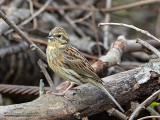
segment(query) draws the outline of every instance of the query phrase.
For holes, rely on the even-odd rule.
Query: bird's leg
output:
[[[72,88],[74,84],[72,83],[71,83],[68,88],[61,93],[52,93],[52,94],[60,96],[64,96],[67,91],[71,88]]]

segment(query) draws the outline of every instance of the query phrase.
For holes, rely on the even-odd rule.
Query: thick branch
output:
[[[21,104],[17,105],[1,106],[0,109],[0,118],[4,118],[5,117],[6,119],[10,118],[10,120],[22,119],[58,119],[67,120],[67,119],[71,120],[75,118],[81,118],[85,116],[89,116],[103,111],[111,108],[116,106],[107,98],[107,97],[103,92],[103,91],[89,84],[85,84],[78,87],[79,90],[71,90],[65,95],[69,98],[67,99],[63,98],[65,97],[50,95],[52,94],[46,94],[31,102]],[[134,87],[136,83],[134,76],[139,71],[139,67],[138,69],[136,69],[121,73],[104,78],[106,87],[109,91],[119,103],[123,105],[132,100],[139,99],[137,98],[142,98],[151,94],[156,90],[160,88],[158,84],[157,85],[158,81],[153,79],[153,80],[146,83],[142,85],[137,89],[135,91]]]

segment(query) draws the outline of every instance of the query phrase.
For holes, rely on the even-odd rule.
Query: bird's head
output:
[[[48,44],[51,45],[57,45],[57,47],[61,47],[59,46],[63,47],[67,46],[69,42],[69,39],[67,34],[63,28],[59,27],[56,27],[52,29],[47,38],[48,38]]]

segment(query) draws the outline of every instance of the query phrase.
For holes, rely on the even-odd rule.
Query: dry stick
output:
[[[33,4],[32,0],[27,0],[29,3],[31,16],[33,16],[34,13]],[[37,27],[37,19],[35,17],[33,20],[33,29],[36,29]]]
[[[101,57],[102,53],[101,54],[101,49],[99,43],[98,32],[97,31],[95,19],[93,10],[92,13],[92,20],[93,28],[94,32],[97,45],[98,51],[98,56]],[[91,5],[93,9],[95,7]]]
[[[53,90],[55,94],[56,92],[56,88],[52,81],[52,80],[49,75],[45,67],[47,67],[47,65],[45,63],[44,64],[40,58],[38,61],[38,64],[46,78],[46,79],[48,82],[52,90],[52,92]]]
[[[10,21],[6,15],[0,10],[0,17],[14,30],[20,37],[21,35],[21,37],[24,41],[28,43],[31,49],[31,50],[35,50],[40,57],[46,61],[46,56],[44,52],[35,44],[33,44],[35,43],[31,41],[18,27],[14,22]]]
[[[160,90],[159,90],[153,94],[149,97],[136,108],[130,117],[129,120],[133,120],[134,118],[135,116],[136,118],[136,114],[137,116],[139,112],[143,109],[149,106],[152,102],[157,100],[158,99],[159,99]]]
[[[48,43],[48,42],[37,38],[31,37],[30,36],[30,40],[34,42],[39,43],[45,45],[49,44]],[[12,38],[16,39],[20,39],[22,38],[18,35],[14,33],[10,34]]]
[[[160,114],[151,107],[149,106],[145,109],[148,111],[152,114],[156,116],[160,116]],[[159,120],[160,120],[160,118],[158,119]]]
[[[72,23],[78,23],[83,21],[89,18],[92,14],[92,12],[90,12],[90,13],[83,17],[75,20],[72,20],[71,24]]]
[[[136,42],[140,43],[141,44],[152,51],[154,53],[160,58],[160,52],[154,47],[148,43],[138,38]]]
[[[19,27],[23,27],[22,26],[27,24],[28,23],[33,19],[36,17],[46,9],[52,0],[47,0],[47,2],[43,5],[45,6],[43,6],[29,18],[22,22],[19,26]],[[9,30],[4,34],[8,34],[13,31],[12,29],[10,30]]]
[[[39,88],[39,96],[42,96],[45,92],[45,87],[43,81],[43,79],[40,79]]]
[[[139,119],[136,120],[141,120],[153,118],[160,118],[160,116],[146,116],[144,117],[143,117]]]
[[[99,23],[98,26],[112,25],[118,26],[122,26],[126,27],[131,28],[146,35],[158,41],[159,43],[160,41],[160,40],[151,34],[147,31],[141,29],[132,25],[130,25],[122,23]]]
[[[120,120],[127,120],[129,118],[127,116],[116,109],[114,108],[112,108],[106,111],[109,115],[109,116],[113,116],[119,119]]]

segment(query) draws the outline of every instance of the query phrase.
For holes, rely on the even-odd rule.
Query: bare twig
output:
[[[40,79],[39,90],[39,96],[42,96],[45,92],[45,87],[43,81],[43,79]]]
[[[152,108],[149,106],[145,109],[148,111],[152,114],[158,116],[160,116],[160,114]],[[160,118],[158,119],[159,120],[160,120]]]
[[[128,118],[128,117],[116,109],[114,108],[110,108],[112,109],[107,110],[107,112],[109,115],[110,116],[114,116],[119,119],[122,120],[127,120]]]
[[[33,16],[34,13],[33,4],[32,0],[28,0],[30,7],[31,16]],[[36,29],[37,27],[37,19],[35,18],[33,18],[33,29]]]
[[[100,11],[106,13],[118,11],[120,10],[133,8],[146,5],[158,3],[160,2],[159,0],[147,0],[143,1],[145,0],[141,1],[143,0],[139,1],[125,5],[115,6],[117,7],[112,7],[109,9],[104,8],[100,9],[96,8],[93,9],[89,7],[80,6],[76,5],[64,6],[53,6],[55,7],[51,6],[49,6],[48,5],[47,10],[74,10],[72,9],[87,11],[92,11],[96,12]],[[34,2],[34,4],[36,7],[40,7],[43,5],[38,3],[39,2]]]
[[[83,17],[75,20],[72,20],[72,23],[76,23],[81,22],[89,18],[92,14],[92,12],[90,12],[90,13]]]
[[[0,9],[0,17],[13,29],[14,29],[17,34],[19,34],[19,37],[20,35],[22,39],[28,43],[31,49],[31,50],[35,50],[36,51],[38,55],[40,55],[42,59],[46,60],[46,56],[44,52],[35,44],[19,29],[16,24],[8,19],[8,17],[6,17],[6,16]]]
[[[149,97],[136,108],[130,117],[129,120],[133,120],[138,114],[141,110],[147,107],[154,101],[158,100],[159,98],[160,90],[159,90],[153,94]]]
[[[132,25],[130,25],[122,23],[99,23],[98,26],[112,25],[117,25],[115,26],[119,25],[117,26],[122,26],[126,27],[131,28],[146,35],[158,41],[159,43],[160,41],[160,40],[151,34],[147,31],[141,29]]]
[[[145,47],[149,49],[154,53],[160,58],[160,53],[156,48],[144,41],[138,38],[137,41],[139,43],[145,46]]]
[[[146,116],[144,117],[143,117],[139,119],[136,120],[141,120],[154,118],[160,118],[160,116]]]
[[[39,43],[43,45],[47,45],[48,43],[48,42],[41,39],[36,38],[32,37],[30,37],[30,40],[35,41],[33,42]],[[13,33],[9,35],[11,36],[11,37],[15,39],[20,39],[22,38],[18,35]]]
[[[43,61],[39,59],[38,62],[38,64],[46,78],[46,79],[48,82],[52,90],[52,91],[56,93],[56,88],[54,84],[47,71],[45,67],[47,66],[42,62]]]

